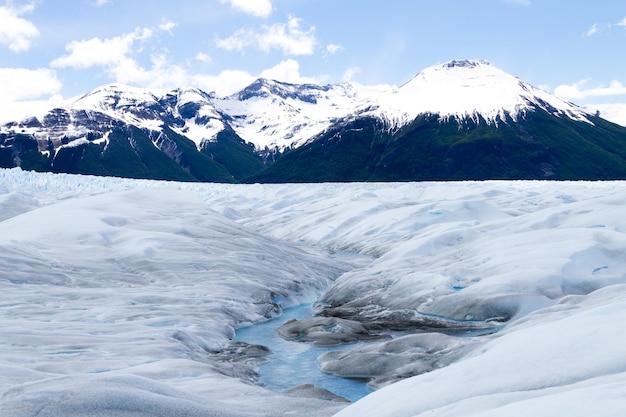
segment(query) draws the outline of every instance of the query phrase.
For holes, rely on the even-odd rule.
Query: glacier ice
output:
[[[32,173],[0,169],[0,320],[3,331],[0,348],[0,414],[13,416],[52,415],[289,415],[389,416],[518,415],[621,415],[626,405],[626,363],[623,356],[626,295],[626,182],[486,182],[259,185],[194,184]],[[324,396],[306,385],[286,395],[251,384],[256,364],[248,360],[263,348],[238,344],[233,339],[237,327],[281,316],[282,308],[320,300],[318,315],[312,321],[356,322],[384,338],[320,357],[321,367],[333,374],[371,378],[378,390],[352,405],[311,397]],[[338,331],[337,326],[315,326],[314,330]]]

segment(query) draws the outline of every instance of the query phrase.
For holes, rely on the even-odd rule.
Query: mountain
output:
[[[483,61],[458,60],[427,68],[399,88],[374,88],[351,83],[321,86],[312,84],[296,85],[261,78],[229,97],[220,97],[189,87],[160,92],[113,84],[97,89],[39,117],[32,117],[0,127],[0,166],[47,171],[191,181],[242,182],[385,181],[487,179],[626,179],[626,128],[615,125],[575,105],[556,98]]]
[[[183,88],[157,94],[144,89],[115,85],[104,86],[68,103],[64,107],[51,110],[41,118],[30,118],[4,126],[4,133],[0,138],[4,142],[0,154],[0,163],[4,166],[18,165],[26,169],[49,170],[56,172],[82,173],[119,176],[123,177],[231,182],[263,169],[263,161],[254,151],[253,147],[242,140],[224,123],[223,117],[212,104],[212,96],[194,88]]]
[[[264,79],[259,79],[239,92],[229,97],[215,100],[215,104],[223,113],[229,116],[229,123],[239,136],[252,143],[258,151],[267,155],[273,152],[281,153],[289,149],[299,147],[337,122],[367,106],[369,97],[366,93],[366,89],[349,83],[321,86],[309,84],[303,85],[296,85]]]
[[[577,106],[559,99],[520,80],[483,61],[452,61],[445,64],[427,68],[401,87],[381,93],[370,99],[370,108],[356,116],[345,118],[250,179],[257,182],[345,181],[464,180],[469,179],[626,179],[626,129],[598,117]]]

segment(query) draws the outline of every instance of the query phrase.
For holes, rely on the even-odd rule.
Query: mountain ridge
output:
[[[235,94],[223,98],[191,86],[167,90],[152,90],[115,84],[101,86],[38,118],[28,118],[0,126],[0,166],[32,169],[169,179],[229,182],[252,181],[327,181],[509,178],[572,179],[626,178],[626,159],[621,142],[626,140],[626,129],[604,120],[580,107],[551,95],[483,61],[471,60],[454,60],[422,70],[400,87],[384,89],[344,83],[321,86],[313,84],[293,84],[260,78]],[[138,161],[134,174],[115,168],[110,156],[106,158],[113,132],[117,141],[126,136],[129,146],[116,158]],[[502,162],[502,149],[522,149],[534,154],[553,154],[552,158],[534,158],[545,167],[539,171],[531,160],[511,165],[512,155]],[[601,164],[612,164],[614,168],[599,167],[594,170],[557,167],[581,165],[569,159],[584,159],[575,150],[576,146],[593,154],[588,159]],[[454,152],[463,143],[466,154],[485,153],[475,161],[474,171],[458,167],[466,165]],[[548,134],[528,124],[531,119],[553,130]],[[389,161],[401,161],[414,167],[408,170]],[[335,146],[337,137],[351,146]],[[281,175],[280,171],[301,171],[296,175]],[[301,154],[318,155],[310,160],[303,159]],[[154,150],[167,156],[169,161],[162,159]],[[569,140],[579,141],[573,150]],[[499,169],[483,169],[485,163]],[[403,155],[399,142],[410,155]],[[598,142],[593,146],[586,146],[589,140]],[[559,149],[567,149],[567,155],[558,153]],[[108,169],[102,161],[111,159]],[[343,163],[346,169],[335,169]],[[330,171],[320,172],[324,165]],[[423,160],[432,161],[425,167]]]

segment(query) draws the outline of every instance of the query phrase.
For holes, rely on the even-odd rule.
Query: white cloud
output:
[[[599,32],[599,28],[598,24],[593,24],[587,31],[583,33],[583,36],[588,37],[592,36],[598,33]]]
[[[344,72],[343,77],[343,81],[346,82],[350,82],[354,76],[360,72],[361,72],[361,69],[357,67],[350,67]]]
[[[214,92],[219,96],[228,96],[240,90],[253,82],[257,77],[254,76],[247,72],[239,70],[225,70],[216,75],[198,74],[190,76],[191,84],[207,92]]]
[[[62,85],[55,72],[49,69],[34,69],[36,70],[17,68],[0,68],[0,90],[2,93],[0,96],[0,117],[2,122],[15,121],[13,120],[20,119],[26,115],[33,115],[38,114],[40,110],[48,109],[52,107],[62,99],[59,93],[61,91]]]
[[[140,28],[131,33],[107,39],[94,38],[87,40],[70,42],[66,47],[68,54],[51,61],[51,67],[83,69],[101,66],[114,82],[149,88],[169,89],[186,85],[196,86],[206,91],[213,91],[222,96],[231,94],[247,86],[257,78],[262,77],[293,83],[309,83],[320,82],[319,78],[301,76],[299,62],[290,58],[256,75],[238,70],[225,70],[216,75],[193,73],[189,68],[172,63],[165,52],[151,54],[149,63],[142,63],[139,59],[139,54],[144,46],[144,42],[155,35],[152,29]],[[291,18],[283,33],[292,36],[305,36],[308,32],[301,31],[299,19]],[[195,60],[203,62],[211,62],[211,57],[205,53],[197,53]],[[273,45],[281,45],[288,51],[299,48],[295,46],[285,47],[285,40],[280,41],[273,38]],[[269,29],[263,35],[266,41],[274,31]],[[172,27],[169,23],[159,28],[165,32]]]
[[[39,36],[39,32],[36,26],[31,22],[19,16],[25,13],[30,12],[34,9],[34,6],[30,5],[18,9],[7,6],[0,6],[0,45],[8,45],[9,49],[15,52],[25,51],[30,49],[33,39]]]
[[[554,94],[559,97],[566,100],[582,100],[593,97],[601,97],[626,95],[626,87],[620,81],[614,80],[607,86],[602,86],[587,88],[586,85],[590,80],[586,79],[571,85],[560,85],[555,88]]]
[[[190,84],[191,77],[185,68],[171,63],[165,55],[161,54],[156,54],[151,56],[151,64],[149,68],[142,67],[136,60],[129,58],[125,58],[116,65],[109,68],[108,71],[117,83],[128,84],[149,88],[172,88]]]
[[[62,84],[57,77],[53,70],[43,68],[34,70],[18,68],[0,68],[0,90],[2,93],[0,96],[3,100],[16,100],[33,99],[52,94],[56,94],[61,91]]]
[[[626,103],[607,103],[605,104],[600,104],[591,106],[588,110],[595,111],[599,111],[599,115],[603,118],[612,122],[626,127]]]
[[[25,100],[8,102],[0,99],[0,123],[5,123],[19,121],[23,120],[28,117],[34,116],[40,118],[51,109],[62,106],[65,101],[64,97],[59,94],[55,94],[46,98],[33,100]]]
[[[62,68],[69,67],[81,69],[88,68],[95,66],[114,66],[125,60],[132,51],[132,47],[135,42],[147,39],[153,35],[153,30],[144,28],[142,29],[136,29],[133,33],[107,39],[94,38],[87,40],[70,42],[66,47],[69,54],[53,60],[50,65],[53,67],[58,67]]]
[[[617,23],[617,26],[621,26],[626,28],[626,17],[624,17],[621,21]]]
[[[294,84],[320,83],[322,79],[313,77],[308,77],[301,75],[300,70],[299,62],[293,59],[287,59],[273,67],[265,70],[260,75],[260,77],[271,79]]]
[[[282,50],[285,55],[312,55],[317,43],[314,32],[316,28],[310,27],[307,29],[302,28],[302,20],[294,16],[289,16],[287,23],[279,23],[272,25],[263,25],[261,31],[257,32],[251,29],[240,29],[231,36],[225,39],[218,39],[216,43],[218,47],[230,51],[234,50],[239,51],[249,47],[255,47],[267,53],[273,49]]]
[[[331,43],[326,46],[326,50],[330,55],[335,54],[343,50],[343,47],[340,45]]]
[[[255,80],[259,78],[266,78],[294,84],[319,83],[323,81],[322,77],[311,77],[303,76],[300,72],[300,67],[298,61],[291,59],[287,59],[270,68],[263,70],[260,74],[254,75],[242,70],[225,70],[216,75],[197,74],[189,76],[189,84],[196,86],[208,92],[214,92],[219,96],[227,96],[233,94],[249,85]]]
[[[111,0],[95,0],[94,5],[97,7],[102,7],[107,4],[111,3]]]
[[[196,54],[195,59],[198,61],[205,63],[209,63],[211,62],[211,58],[208,54],[200,52],[201,53]]]
[[[231,5],[231,7],[237,10],[254,16],[262,18],[266,18],[270,16],[272,12],[273,7],[272,6],[271,0],[221,0],[222,5],[227,3]]]
[[[562,99],[574,101],[582,101],[595,98],[617,97],[622,96],[626,101],[626,85],[619,81],[614,80],[607,86],[586,87],[590,80],[586,79],[570,85],[560,85],[556,87],[554,94]],[[595,104],[588,106],[591,111],[600,110],[600,116],[608,120],[621,125],[626,126],[626,103],[606,103],[602,104]]]
[[[159,25],[159,29],[162,31],[169,33],[171,35],[174,28],[178,26],[177,23],[170,21],[165,21]]]
[[[115,82],[151,88],[167,88],[188,84],[189,76],[184,68],[170,63],[166,55],[162,53],[152,54],[148,66],[144,66],[138,61],[136,56],[141,52],[145,42],[155,35],[155,30],[148,28],[139,28],[131,33],[107,39],[94,38],[87,40],[70,42],[65,48],[69,53],[50,62],[52,67],[64,68],[85,69],[95,67],[102,67]],[[176,24],[172,22],[163,22],[157,29],[166,32],[170,31]]]

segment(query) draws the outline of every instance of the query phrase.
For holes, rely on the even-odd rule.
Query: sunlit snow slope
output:
[[[0,375],[0,416],[270,416],[285,415],[394,416],[621,416],[626,408],[626,335],[621,331],[626,315],[626,182],[487,182],[266,185],[228,185],[155,182],[45,174],[3,169],[0,173]],[[340,362],[332,355],[319,359],[327,372],[368,378],[379,390],[347,408],[340,403],[273,393],[245,382],[254,375],[247,351],[231,341],[237,325],[280,315],[280,307],[320,298],[329,313],[367,324],[409,326],[404,338],[371,342],[346,352]],[[445,327],[463,323],[496,331],[491,335],[462,337],[442,334],[431,326],[434,319]],[[341,250],[373,255],[368,262],[349,263],[331,252]],[[427,324],[417,335],[409,327]]]
[[[479,123],[481,119],[489,123],[503,122],[509,117],[514,120],[524,117],[527,112],[538,108],[559,116],[563,116],[576,120],[586,121],[588,114],[584,109],[564,101],[521,80],[484,61],[468,60],[457,60],[426,68],[401,87],[382,94],[377,97],[380,108],[372,112],[401,125],[413,121],[419,114],[437,114],[443,119],[455,118],[459,120],[470,119]]]

